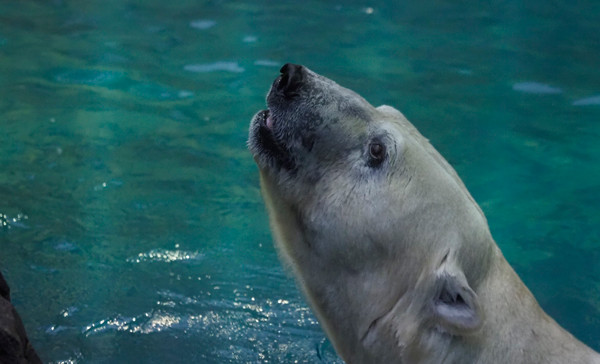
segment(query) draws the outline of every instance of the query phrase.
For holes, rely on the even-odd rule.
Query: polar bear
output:
[[[260,171],[261,189],[269,214],[271,227],[281,259],[291,268],[300,287],[337,352],[348,363],[571,363],[600,363],[600,355],[573,337],[545,313],[505,259],[492,238],[484,215],[454,170],[447,162],[400,112],[389,106],[373,107],[359,95],[300,65],[286,64],[272,85],[267,97],[268,109],[258,112],[251,121],[248,144]]]

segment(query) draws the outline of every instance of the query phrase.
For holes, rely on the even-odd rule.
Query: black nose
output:
[[[299,89],[303,82],[304,74],[304,66],[288,63],[280,69],[281,76],[277,89],[282,92],[285,97],[291,97],[296,95]]]

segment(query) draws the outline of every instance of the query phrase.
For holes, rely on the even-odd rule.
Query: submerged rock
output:
[[[10,288],[0,272],[0,363],[13,363],[17,364],[34,363],[42,363],[42,362],[29,341],[26,334],[25,329],[19,315],[13,306],[10,301]]]

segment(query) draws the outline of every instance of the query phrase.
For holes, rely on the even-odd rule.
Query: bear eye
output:
[[[378,141],[373,141],[369,146],[369,166],[374,167],[378,166],[385,160],[386,154],[386,148],[384,144]]]

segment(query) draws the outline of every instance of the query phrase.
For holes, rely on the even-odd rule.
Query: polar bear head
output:
[[[400,112],[389,106],[372,107],[364,98],[303,66],[286,64],[272,85],[267,97],[268,110],[257,112],[250,125],[249,147],[260,169],[262,189],[278,250],[283,261],[290,266],[319,320],[340,355],[348,362],[394,362],[419,357],[434,340],[438,346],[451,336],[470,335],[478,330],[484,320],[476,292],[479,284],[485,276],[494,245],[484,216],[453,169],[445,160]]]

